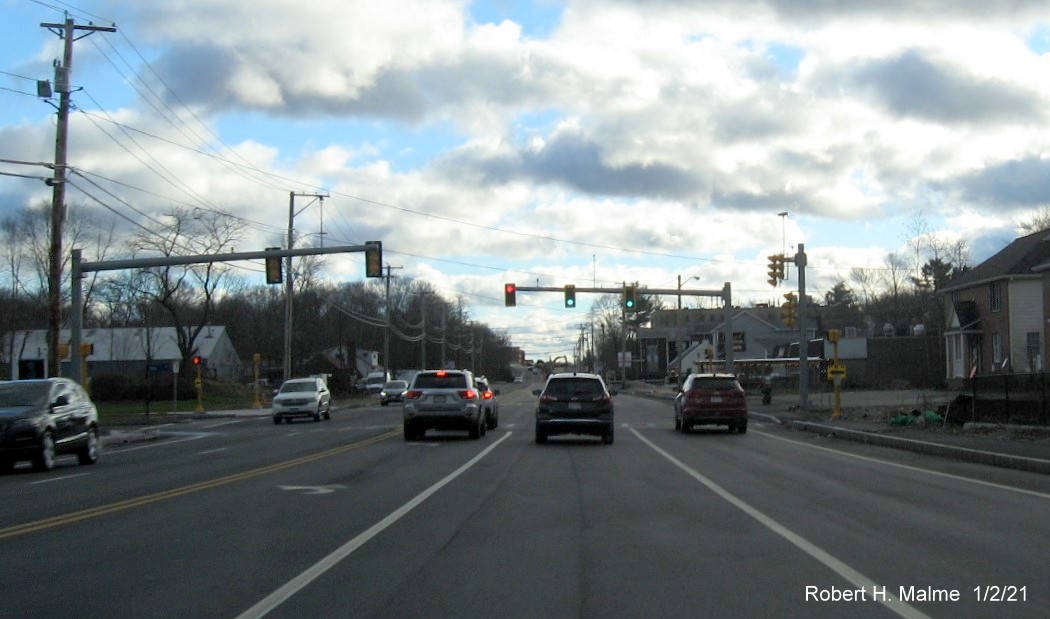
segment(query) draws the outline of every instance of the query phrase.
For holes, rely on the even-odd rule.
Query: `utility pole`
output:
[[[51,219],[48,280],[49,284],[48,301],[48,376],[56,376],[60,374],[61,360],[59,356],[59,335],[62,323],[61,316],[61,291],[63,256],[62,239],[66,211],[65,192],[67,169],[68,125],[69,118],[73,49],[76,31],[86,31],[82,38],[98,31],[115,32],[117,28],[75,24],[73,19],[67,16],[63,24],[41,23],[40,26],[48,29],[64,40],[63,61],[55,66],[55,87],[59,94],[59,99],[54,166],[54,177],[47,182],[53,187]],[[79,351],[71,351],[71,360],[74,365],[79,362]]]
[[[799,392],[800,400],[799,404],[800,410],[804,411],[808,410],[808,331],[806,321],[806,279],[805,274],[807,262],[807,257],[804,250],[804,244],[799,243],[797,253],[794,259],[798,272],[799,295],[797,312],[799,327]]]
[[[385,288],[385,316],[384,339],[384,350],[383,363],[385,371],[390,371],[391,367],[390,362],[390,327],[391,323],[390,300],[390,292],[391,270],[404,268],[401,266],[393,267],[389,263],[386,265]]]
[[[283,372],[283,379],[288,380],[292,378],[292,358],[293,302],[294,289],[293,284],[292,255],[286,256],[285,281],[285,318]],[[327,194],[314,194],[289,192],[289,212],[287,238],[287,249],[292,250],[294,246],[294,218],[296,214],[294,207],[295,197],[312,197],[323,201]]]

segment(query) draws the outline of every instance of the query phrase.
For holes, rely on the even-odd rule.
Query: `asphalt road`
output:
[[[592,438],[557,437],[544,446],[533,443],[529,385],[502,385],[500,428],[477,441],[460,434],[429,434],[424,442],[404,443],[397,406],[334,411],[333,421],[273,425],[268,418],[199,420],[166,430],[164,439],[108,450],[99,466],[83,467],[64,459],[53,473],[22,471],[0,476],[0,611],[2,617],[695,617],[699,616],[912,617],[1050,617],[1050,477],[821,438],[754,422],[746,435],[704,430],[687,436],[673,431],[669,403],[619,394],[615,445],[607,446]]]

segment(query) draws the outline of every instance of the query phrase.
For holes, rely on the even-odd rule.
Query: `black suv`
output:
[[[537,443],[545,443],[549,435],[575,434],[600,436],[605,444],[612,444],[614,439],[614,409],[612,398],[617,391],[607,389],[600,375],[585,373],[559,373],[548,376],[544,389],[532,391],[539,397],[536,410],[535,439]]]
[[[80,464],[95,464],[99,458],[100,450],[98,415],[96,408],[83,388],[72,380],[61,378],[0,382],[0,471],[10,470],[18,460],[30,460],[36,470],[49,470],[54,467],[56,455],[71,453],[76,454]]]

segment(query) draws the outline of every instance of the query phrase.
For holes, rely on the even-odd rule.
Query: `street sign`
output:
[[[830,381],[836,379],[834,378],[845,379],[846,377],[846,366],[842,364],[832,364],[827,369],[827,375]]]

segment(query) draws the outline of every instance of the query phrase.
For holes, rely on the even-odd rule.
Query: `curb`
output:
[[[961,460],[983,464],[1044,474],[1050,474],[1050,460],[1045,460],[972,449],[891,436],[875,433],[848,429],[811,422],[794,420],[788,422],[791,428],[822,433],[838,438]]]

